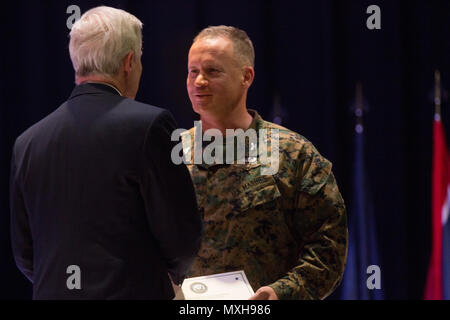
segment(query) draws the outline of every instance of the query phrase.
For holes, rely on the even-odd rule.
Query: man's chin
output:
[[[210,104],[195,104],[197,105],[193,105],[193,109],[196,113],[201,115],[205,113],[211,113],[214,109],[212,105]]]

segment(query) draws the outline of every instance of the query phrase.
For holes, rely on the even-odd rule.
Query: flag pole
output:
[[[356,123],[355,130],[358,134],[363,132],[363,112],[364,114],[363,105],[363,101],[362,84],[359,80],[356,84],[355,95],[355,111]]]
[[[434,78],[435,78],[434,98],[435,110],[435,117],[438,119],[436,120],[440,120],[441,114],[441,89],[440,78],[440,74],[439,70],[435,70]]]

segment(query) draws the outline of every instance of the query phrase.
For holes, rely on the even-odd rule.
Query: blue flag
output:
[[[378,251],[376,232],[376,228],[373,204],[371,200],[370,191],[365,171],[364,150],[364,139],[362,121],[356,125],[355,136],[353,172],[353,195],[349,208],[349,242],[347,263],[342,282],[340,288],[337,293],[340,299],[349,300],[377,300],[384,299],[382,280],[382,269]]]

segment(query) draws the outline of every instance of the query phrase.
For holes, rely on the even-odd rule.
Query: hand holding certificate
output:
[[[244,271],[240,270],[241,271],[230,272],[211,275],[185,279],[182,286],[182,291],[186,300],[247,300],[255,293],[249,283]]]

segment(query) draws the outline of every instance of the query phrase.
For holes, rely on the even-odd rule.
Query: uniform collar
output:
[[[252,128],[258,131],[262,126],[263,121],[264,121],[260,115],[258,114],[256,110],[252,109],[247,109],[248,113],[253,117],[253,119],[248,129]]]
[[[181,134],[184,154],[190,154],[190,164],[194,164],[194,144],[196,136],[196,128],[194,127],[189,130]],[[247,129],[252,129],[256,130],[257,135],[257,139],[260,127],[261,128],[264,121],[260,115],[258,114],[256,110],[251,109],[247,109],[248,113],[252,116],[253,119],[250,125]],[[245,145],[245,159],[248,159],[249,153],[250,148],[256,148],[258,147],[253,145],[249,146],[249,142],[246,138]],[[197,165],[206,169],[212,166],[221,165],[228,165],[226,164],[215,164],[207,165],[209,164],[202,163]],[[223,136],[223,146],[225,149],[226,143],[226,136]],[[186,137],[186,135],[190,135],[190,141],[182,137]],[[202,150],[203,143],[202,138],[201,141],[200,147]],[[205,134],[201,131],[202,137]],[[199,122],[201,123],[201,119]]]

